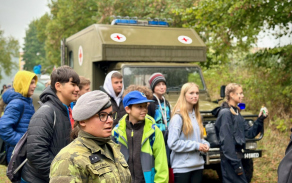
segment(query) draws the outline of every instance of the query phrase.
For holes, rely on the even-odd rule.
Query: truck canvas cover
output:
[[[206,46],[196,32],[190,28],[180,28],[158,27],[134,26],[106,25],[94,24],[77,33],[66,39],[66,44],[68,51],[72,50],[76,55],[80,46],[87,52],[84,56],[86,60],[91,62],[102,61],[144,61],[175,62],[189,62],[206,61]]]

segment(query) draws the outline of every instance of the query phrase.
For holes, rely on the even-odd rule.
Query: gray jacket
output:
[[[189,115],[192,122],[193,128],[193,134],[186,137],[182,131],[183,121],[179,114],[175,114],[171,119],[169,127],[169,132],[167,144],[172,151],[170,157],[171,166],[174,173],[185,173],[196,170],[204,168],[204,160],[199,151],[199,144],[201,143],[210,146],[208,142],[200,137],[201,134],[197,120],[195,116],[195,112]]]

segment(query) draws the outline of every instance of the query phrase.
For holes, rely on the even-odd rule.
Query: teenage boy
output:
[[[126,114],[126,112],[124,108],[122,100],[122,96],[124,91],[123,80],[123,76],[117,71],[110,71],[112,72],[108,73],[105,79],[103,87],[101,90],[103,90],[108,94],[111,99],[112,107],[114,112],[117,112],[117,115],[114,121],[113,126],[114,127],[118,124],[119,120]]]
[[[171,113],[171,111],[169,103],[166,99],[165,101],[164,95],[166,92],[166,88],[167,88],[166,84],[166,80],[164,76],[160,73],[155,73],[151,75],[149,79],[149,83],[150,87],[153,92],[153,98],[154,102],[149,104],[148,109],[148,114],[154,118],[156,123],[156,124],[163,133],[166,129],[166,123],[168,127],[168,125],[170,121]]]
[[[156,125],[154,119],[147,115],[148,107],[147,109],[148,102],[153,102],[153,100],[148,100],[144,94],[138,91],[129,92],[124,98],[123,102],[126,111],[128,115],[123,116],[118,125],[114,129],[112,133],[115,142],[121,145],[121,150],[129,166],[132,177],[132,183],[139,183],[143,182],[150,183],[164,183],[168,182],[168,167],[165,146],[160,145],[164,143],[164,139],[162,133]]]
[[[79,90],[78,97],[78,98],[84,94],[88,92],[90,92],[90,85],[91,83],[89,79],[82,76],[79,76],[80,80],[80,82],[78,86],[80,91]]]
[[[61,149],[70,143],[70,134],[72,126],[74,123],[71,112],[70,103],[77,100],[79,89],[78,85],[80,81],[77,73],[73,69],[68,66],[61,66],[53,71],[51,75],[51,87],[47,87],[40,96],[40,99],[43,104],[36,112],[30,121],[27,138],[27,158],[28,160],[24,166],[22,172],[22,182],[37,183],[45,183],[49,182],[49,177],[50,165],[54,158]]]

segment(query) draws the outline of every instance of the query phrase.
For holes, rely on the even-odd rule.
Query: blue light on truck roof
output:
[[[114,19],[111,24],[114,25],[129,25],[150,26],[163,26],[167,27],[170,25],[165,21],[158,21],[157,19],[148,21],[144,20],[128,19]]]
[[[163,21],[148,21],[149,25],[159,25],[168,26],[169,24],[167,22]]]
[[[118,24],[137,24],[137,20],[129,19],[116,19],[115,23]]]

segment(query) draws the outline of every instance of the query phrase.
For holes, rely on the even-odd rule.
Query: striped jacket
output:
[[[162,133],[156,125],[154,119],[148,115],[146,115],[145,120],[145,125],[143,131],[143,135],[141,145],[141,152],[140,156],[141,158],[142,170],[144,174],[145,182],[148,183],[164,183],[168,182],[168,168],[166,152],[164,144],[164,139]],[[127,140],[126,129],[126,117],[129,115],[124,115],[121,119],[118,124],[113,130],[112,134],[114,138],[113,138],[115,142],[121,145],[121,151],[127,162],[129,158],[129,153]]]

